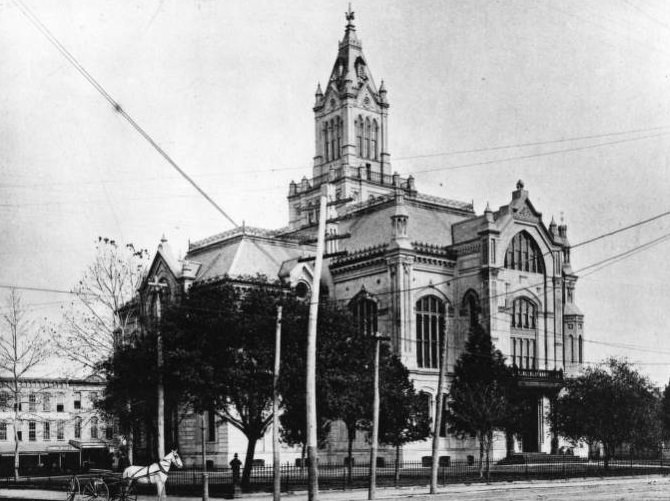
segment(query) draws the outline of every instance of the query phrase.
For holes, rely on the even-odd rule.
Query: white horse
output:
[[[182,468],[183,464],[177,450],[173,450],[161,460],[148,466],[129,466],[123,471],[122,478],[128,480],[128,487],[134,482],[138,484],[155,484],[157,487],[157,499],[161,501],[166,499],[165,486],[169,470],[173,463],[178,468]]]

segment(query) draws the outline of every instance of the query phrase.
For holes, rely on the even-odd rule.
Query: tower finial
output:
[[[347,21],[347,27],[353,27],[353,21],[355,18],[355,13],[353,10],[352,12],[351,3],[349,1],[348,10],[345,14],[345,17]]]

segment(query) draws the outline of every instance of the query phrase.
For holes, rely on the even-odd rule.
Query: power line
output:
[[[581,136],[576,136],[551,140],[503,145],[491,147],[485,147],[472,149],[458,150],[447,152],[414,155],[394,158],[393,161],[402,161],[406,160],[448,156],[463,154],[486,152],[517,148],[561,143],[616,136],[666,129],[668,125],[648,128],[625,131],[604,133]]]
[[[24,15],[57,49],[72,65],[112,106],[115,112],[122,116],[175,170],[195,188],[208,202],[234,226],[238,227],[237,223],[184,171],[120,105],[104,88],[76,59],[55,37],[48,29],[32,12],[21,0],[13,0],[19,9]]]
[[[610,141],[593,145],[587,145],[531,154],[515,156],[485,161],[468,163],[436,168],[415,170],[411,173],[424,173],[431,172],[446,171],[472,167],[488,165],[516,160],[522,160],[553,155],[599,148],[612,145],[620,144],[654,138],[670,135],[670,132],[643,136],[633,138]]]

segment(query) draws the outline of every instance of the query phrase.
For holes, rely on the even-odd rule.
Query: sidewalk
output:
[[[438,488],[438,493],[448,495],[453,499],[459,499],[458,494],[491,493],[504,491],[508,492],[547,488],[554,488],[562,486],[581,487],[586,488],[604,483],[621,486],[650,483],[667,485],[670,489],[670,478],[662,475],[649,475],[647,476],[614,477],[541,481],[496,482],[489,484],[452,484]],[[0,494],[0,499],[46,501],[56,500],[61,501],[65,500],[65,493],[61,491],[9,489],[1,489]],[[414,501],[426,501],[434,498],[428,494],[428,486],[416,486],[401,488],[378,488],[376,499],[382,500],[410,498]],[[319,499],[323,501],[349,501],[366,500],[368,495],[366,488],[346,491],[320,491]],[[269,501],[273,498],[271,493],[254,493],[252,494],[243,494],[240,499],[247,501]],[[288,501],[307,501],[306,491],[292,493],[282,493],[282,499]],[[202,496],[167,496],[170,501],[200,501]],[[142,495],[137,497],[138,501],[153,501],[157,498],[153,496]]]

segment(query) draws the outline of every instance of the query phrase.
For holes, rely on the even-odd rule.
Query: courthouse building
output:
[[[495,344],[517,370],[533,405],[526,418],[527,428],[512,444],[517,452],[552,452],[557,446],[545,417],[563,377],[578,370],[584,358],[583,316],[576,302],[575,289],[577,278],[570,265],[570,245],[565,224],[546,223],[522,181],[510,180],[511,195],[507,205],[477,214],[470,203],[419,193],[413,176],[402,178],[392,170],[389,115],[390,99],[384,82],[376,83],[354,26],[353,12],[349,14],[328,81],[317,87],[314,104],[315,148],[312,174],[288,185],[288,226],[276,230],[241,227],[190,244],[186,257],[178,262],[163,239],[139,296],[145,308],[153,301],[148,281],[160,280],[168,286],[164,298],[176,301],[193,283],[214,283],[224,277],[247,277],[261,273],[291,286],[300,297],[309,295],[315,280],[321,280],[322,294],[346,303],[367,328],[390,336],[393,349],[410,371],[416,389],[423,394],[434,417],[438,374],[438,339],[447,335],[449,379],[474,322],[484,325]],[[243,437],[228,424],[208,426],[209,454],[216,464],[227,464],[233,453],[245,451]],[[300,259],[314,255],[319,215],[319,199],[323,190],[340,203],[329,206],[326,252],[333,256],[325,260],[322,276],[314,278],[312,261]],[[441,454],[460,460],[478,453],[474,439],[461,440],[446,434],[440,440]],[[320,453],[324,460],[342,460],[346,453],[346,429],[335,426],[327,449]],[[177,433],[190,439],[180,441],[183,454],[195,461],[199,448],[194,420],[184,419]],[[402,452],[405,460],[415,460],[430,454],[430,442],[409,443]],[[259,443],[257,458],[271,459],[270,443]],[[359,436],[356,455],[367,459],[367,445]],[[505,439],[496,440],[495,455],[505,454]],[[472,194],[458,194],[468,200]]]

